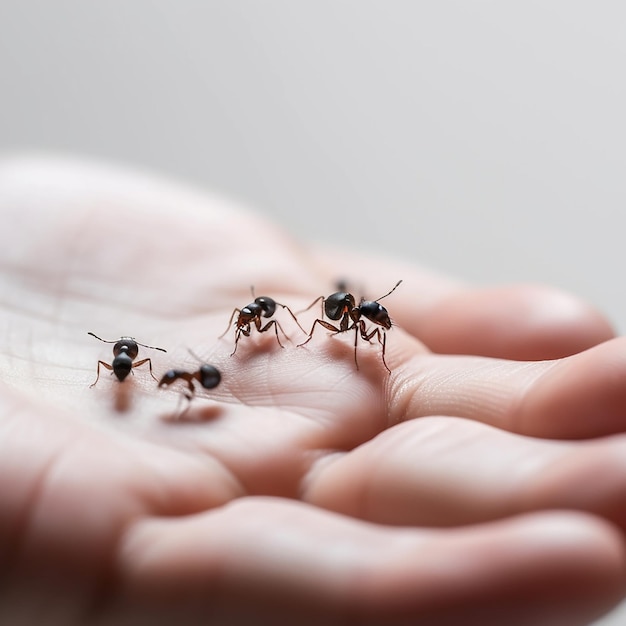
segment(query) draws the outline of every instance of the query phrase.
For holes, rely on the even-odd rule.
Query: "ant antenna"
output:
[[[192,357],[193,357],[200,363],[204,363],[203,359],[202,359],[193,351],[189,348],[187,348]]]
[[[134,340],[137,344],[143,347],[151,349],[158,350],[163,352],[167,352],[167,350],[159,347],[150,346],[145,344],[143,344]]]
[[[129,337],[126,339],[131,339],[138,345],[147,348],[167,352],[165,349],[158,347],[151,346],[138,342],[133,338]],[[105,343],[118,343],[121,339],[113,340],[105,340],[99,337],[92,332],[88,331],[87,335],[88,334]]]
[[[118,343],[116,342],[120,340],[119,339],[110,341],[109,340],[105,340],[99,337],[92,332],[88,332],[87,334],[92,336],[104,343]]]
[[[389,292],[377,299],[373,302],[377,302],[382,299],[388,296],[403,282],[401,278],[396,284]]]

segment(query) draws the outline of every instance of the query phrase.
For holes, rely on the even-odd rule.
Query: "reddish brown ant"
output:
[[[266,332],[273,326],[277,341],[281,348],[284,347],[279,338],[278,329],[280,329],[284,336],[289,339],[279,322],[276,320],[271,320],[263,326],[261,317],[268,318],[273,316],[276,311],[276,307],[279,306],[287,310],[298,326],[304,332],[306,332],[299,323],[296,317],[288,306],[282,304],[267,296],[255,297],[254,290],[252,287],[251,290],[254,301],[241,309],[235,308],[230,318],[227,328],[219,338],[224,337],[230,328],[234,318],[238,314],[235,324],[235,346],[233,351],[230,356],[233,356],[236,352],[239,340],[242,335],[249,337],[254,324],[258,332]]]
[[[142,365],[148,362],[150,374],[155,380],[157,380],[152,371],[151,358],[146,358],[136,362],[135,361],[139,351],[139,346],[164,352],[167,351],[162,348],[150,346],[137,342],[134,338],[125,336],[117,340],[105,340],[99,337],[92,332],[88,332],[88,334],[105,343],[114,343],[113,350],[114,358],[111,365],[99,359],[97,370],[97,378],[89,387],[95,386],[99,379],[101,365],[107,369],[113,372],[119,381],[122,383],[133,369]]]
[[[309,309],[321,300],[323,304],[323,313],[331,320],[340,321],[339,327],[319,318],[314,321],[307,339],[300,346],[304,345],[311,340],[317,324],[337,334],[355,329],[354,350],[355,367],[359,369],[357,357],[357,344],[359,335],[364,340],[369,342],[375,335],[382,348],[382,363],[390,374],[391,372],[385,360],[386,342],[386,330],[391,329],[392,323],[386,308],[379,304],[379,300],[388,296],[402,283],[401,279],[389,292],[373,301],[362,299],[357,307],[353,294],[343,291],[336,292],[325,298],[321,296],[315,300],[305,310]],[[364,318],[379,326],[368,332]]]

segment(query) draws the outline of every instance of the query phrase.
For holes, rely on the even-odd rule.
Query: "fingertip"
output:
[[[511,427],[514,431],[537,437],[568,439],[590,438],[624,432],[626,424],[626,338],[614,339],[552,364],[528,388],[515,413]]]
[[[615,334],[610,322],[597,310],[579,298],[557,289],[538,285],[511,286],[459,291],[449,295],[435,303],[416,321],[406,320],[406,326],[426,343],[433,352],[470,354],[518,360],[534,360],[555,359],[574,354],[612,338]]]

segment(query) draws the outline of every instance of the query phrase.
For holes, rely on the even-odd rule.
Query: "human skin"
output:
[[[615,338],[606,318],[576,298],[544,286],[477,288],[400,262],[297,242],[262,218],[218,197],[124,170],[69,160],[22,158],[0,164],[0,207],[3,217],[0,252],[3,334],[0,362],[0,623],[21,625],[298,624],[586,624],[622,599],[626,574],[623,497],[626,486],[626,341]],[[280,348],[273,330],[241,337],[233,357],[235,326],[220,340],[232,312],[252,301],[250,286],[299,312],[320,295],[329,295],[337,278],[347,278],[370,298],[386,294],[400,278],[403,284],[383,301],[395,324],[387,334],[385,371],[378,342],[358,341],[358,370],[354,361],[354,335],[317,329],[310,342],[280,306],[275,316],[288,337]],[[172,367],[198,368],[193,352],[222,371],[222,382],[215,390],[198,390],[188,408],[177,383],[159,390],[145,363],[121,384],[104,368],[95,387],[97,360],[112,362],[112,347],[87,335],[88,330],[110,341],[127,334],[168,354],[140,347],[139,360],[150,356],[156,378]],[[315,306],[297,318],[307,330],[321,311]]]

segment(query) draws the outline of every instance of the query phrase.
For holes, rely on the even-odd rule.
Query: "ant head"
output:
[[[359,307],[362,315],[374,323],[388,329],[392,328],[392,323],[387,310],[385,307],[379,304],[379,300],[380,300],[388,296],[401,284],[402,280],[399,280],[396,284],[390,291],[376,300],[372,301],[361,300]]]
[[[374,323],[384,327],[386,329],[390,329],[392,325],[387,309],[375,301],[362,301],[359,307],[362,315],[362,316]]]
[[[255,298],[254,302],[260,306],[263,312],[263,317],[271,317],[275,312],[277,303],[271,298],[262,296]]]
[[[137,356],[139,351],[138,348],[138,344],[133,338],[127,337],[123,337],[117,341],[113,347],[113,353],[115,357],[117,357],[122,354],[126,354],[132,362]]]
[[[255,318],[259,317],[263,314],[263,310],[260,304],[255,301],[243,307],[240,311],[240,323],[247,323],[251,322]]]
[[[179,370],[171,369],[166,372],[162,377],[158,383],[158,387],[168,386],[174,382],[179,378],[180,374]]]
[[[337,292],[334,293],[324,300],[324,307],[325,313],[329,319],[335,320],[339,320],[346,311],[355,308],[355,300],[353,295],[346,292]]]

